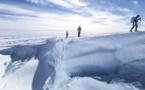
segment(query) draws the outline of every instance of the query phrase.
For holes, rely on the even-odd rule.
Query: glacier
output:
[[[134,33],[130,33],[118,34],[99,36],[93,36],[77,38],[73,37],[67,39],[58,37],[30,39],[25,39],[21,40],[13,38],[10,41],[10,38],[2,38],[1,36],[0,49],[0,90],[107,90],[105,89],[112,90],[145,90],[145,69],[144,71],[145,65],[145,32],[136,32]]]

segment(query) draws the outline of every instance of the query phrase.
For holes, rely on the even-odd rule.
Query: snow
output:
[[[145,37],[145,32],[136,32],[134,33],[129,33],[109,35],[99,36],[93,36],[77,38],[78,37],[62,38],[53,37],[49,38],[45,37],[35,38],[37,37],[29,38],[0,38],[1,42],[0,49],[0,90],[90,90],[107,90],[105,89],[114,90],[144,90],[145,86],[145,69],[144,71],[145,65],[145,47],[144,43]]]
[[[38,64],[38,60],[33,60],[33,59],[31,60],[21,68],[19,69],[14,73],[0,80],[0,86],[1,84],[0,89],[1,90],[32,90],[32,83],[35,72]]]
[[[138,90],[140,89],[136,89],[133,85],[129,84],[131,85],[127,84],[124,83],[120,82],[119,82],[108,84],[104,82],[98,81],[94,79],[86,77],[82,78],[74,78],[72,82],[69,84],[67,85],[69,86],[65,86],[64,85],[63,90],[107,90],[105,89],[112,90]]]
[[[1,76],[2,78],[5,73],[5,71],[11,61],[10,57],[8,56],[0,55],[0,78],[1,80]]]

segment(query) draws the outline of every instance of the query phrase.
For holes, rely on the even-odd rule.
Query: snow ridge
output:
[[[6,62],[8,66],[1,71],[5,74],[1,78],[0,83],[5,84],[0,87],[3,90],[9,89],[6,87],[13,87],[14,90],[18,90],[22,87],[24,80],[18,79],[21,87],[18,86],[14,87],[9,84],[14,82],[15,80],[6,78],[11,78],[20,77],[15,74],[17,73],[21,74],[23,78],[31,82],[33,84],[26,85],[26,89],[24,86],[24,90],[75,90],[89,90],[87,89],[96,90],[103,90],[107,89],[112,90],[143,90],[145,87],[145,70],[144,72],[145,64],[145,47],[144,43],[145,37],[145,32],[135,32],[137,33],[132,33],[120,34],[104,36],[86,37],[80,38],[70,38],[66,39],[60,38],[52,38],[46,39],[45,43],[38,45],[17,45],[13,47],[6,49],[0,51],[0,54],[5,55],[9,55],[11,60]],[[28,73],[27,70],[29,71],[31,64],[33,65],[32,70],[30,74],[31,78],[25,78],[26,73]],[[5,61],[0,65],[4,65]],[[15,81],[14,85],[18,84]],[[5,82],[10,82],[8,83],[8,84]]]

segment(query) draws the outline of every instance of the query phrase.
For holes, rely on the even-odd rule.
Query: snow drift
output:
[[[66,39],[60,38],[52,38],[46,39],[44,43],[40,43],[33,45],[15,45],[11,47],[6,49],[0,50],[0,77],[1,75],[0,84],[1,84],[0,89],[3,90],[10,90],[8,89],[18,90],[22,89],[23,90],[90,90],[103,90],[107,89],[112,90],[140,90],[145,88],[145,44],[144,39],[145,41],[145,32],[136,32],[134,33],[118,34],[114,35],[102,36],[87,37],[79,38],[70,38]]]

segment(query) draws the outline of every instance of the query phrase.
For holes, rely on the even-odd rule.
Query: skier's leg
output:
[[[78,38],[79,36],[79,31],[78,33]]]
[[[132,30],[135,26],[134,22],[133,25],[131,29],[130,28],[130,32],[132,32]]]
[[[78,37],[80,37],[80,32],[78,32]]]
[[[135,27],[136,25],[135,32],[137,32],[138,24],[136,22],[136,24]]]

